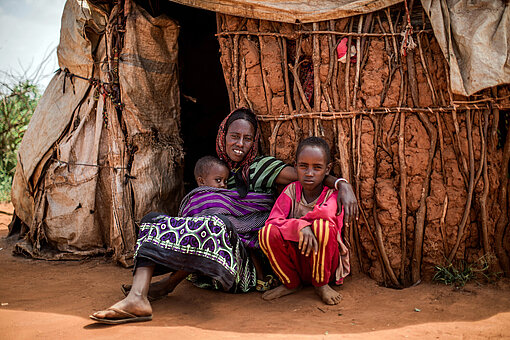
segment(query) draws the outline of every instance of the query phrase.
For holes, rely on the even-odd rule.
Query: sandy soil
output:
[[[272,302],[263,301],[258,292],[236,295],[199,289],[186,282],[179,286],[172,295],[153,304],[155,318],[152,322],[119,326],[96,325],[87,316],[94,311],[107,307],[122,297],[120,290],[120,283],[130,282],[131,271],[120,267],[103,258],[95,258],[78,262],[46,262],[11,256],[14,240],[5,239],[10,216],[0,213],[0,339],[95,338],[126,339],[146,336],[152,339],[173,337],[202,338],[287,338],[291,335],[296,339],[319,339],[332,338],[353,339],[438,338],[459,339],[510,338],[510,280],[501,280],[497,284],[481,286],[471,284],[461,291],[443,285],[425,284],[403,290],[393,290],[377,286],[375,282],[363,275],[349,277],[343,287],[337,288],[343,296],[343,300],[338,306],[324,306],[309,288]],[[0,204],[0,211],[12,213],[11,205]]]

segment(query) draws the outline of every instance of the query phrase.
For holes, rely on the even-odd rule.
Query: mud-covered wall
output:
[[[405,31],[405,11],[401,5],[363,16],[304,25],[295,25],[219,15],[218,22],[221,61],[232,107],[249,106],[259,117],[263,132],[263,151],[292,164],[296,145],[300,139],[312,135],[323,136],[332,147],[335,173],[351,180],[360,203],[360,218],[358,223],[345,229],[350,242],[354,268],[365,272],[378,281],[393,286],[408,286],[422,279],[430,279],[435,265],[462,259],[472,263],[484,255],[494,258],[494,268],[508,270],[509,234],[506,230],[508,222],[508,160],[510,149],[505,127],[501,125],[509,110],[509,86],[490,89],[468,98],[456,96],[449,90],[448,67],[421,7],[412,11],[411,22],[415,30],[406,41],[405,56],[401,49],[405,39],[400,33]],[[339,43],[354,52],[349,63],[340,61],[336,49]]]

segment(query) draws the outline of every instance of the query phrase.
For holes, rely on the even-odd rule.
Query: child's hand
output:
[[[302,228],[299,232],[299,242],[298,247],[302,254],[306,255],[304,256],[309,256],[310,252],[313,250],[316,255],[318,251],[318,242],[310,226],[309,226]]]

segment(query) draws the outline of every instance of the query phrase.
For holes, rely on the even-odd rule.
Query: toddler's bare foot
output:
[[[290,289],[285,286],[283,284],[279,286],[264,293],[262,296],[263,299],[268,301],[271,300],[291,294],[297,291],[300,288]]]
[[[338,304],[341,300],[342,296],[327,284],[326,285],[319,287],[314,287],[315,289],[316,294],[319,295],[324,303],[330,305],[334,305]]]

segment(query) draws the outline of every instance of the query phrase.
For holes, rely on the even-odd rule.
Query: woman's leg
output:
[[[115,310],[119,310],[138,316],[145,316],[152,315],[152,309],[147,297],[149,286],[154,270],[154,265],[149,266],[137,267],[133,279],[133,285],[128,295],[122,300],[111,306],[110,309],[105,310],[94,313],[93,316],[100,319],[120,319],[125,318],[125,314],[120,314]]]
[[[171,273],[166,277],[156,282],[150,284],[148,291],[148,299],[157,299],[165,296],[172,292],[179,283],[184,279],[191,273],[183,270],[179,270]],[[124,291],[130,292],[132,288],[132,285],[125,284],[123,285]]]

